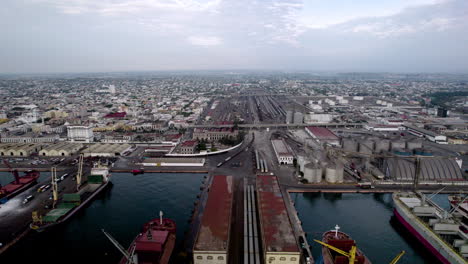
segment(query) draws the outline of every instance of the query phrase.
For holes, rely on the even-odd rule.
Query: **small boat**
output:
[[[144,174],[144,170],[142,169],[133,169],[132,172],[134,175],[143,174]]]
[[[336,225],[335,230],[328,231],[323,234],[322,239],[323,244],[323,243],[343,251],[346,252],[351,252],[352,248],[355,247],[355,259],[354,264],[371,264],[370,260],[367,258],[361,250],[356,247],[356,241],[352,239],[348,234],[338,231],[340,227]],[[349,263],[349,257],[341,254],[335,251],[324,245],[322,248],[323,264],[345,264]]]

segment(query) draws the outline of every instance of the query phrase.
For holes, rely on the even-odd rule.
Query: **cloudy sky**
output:
[[[243,0],[2,0],[0,7],[0,73],[136,71],[167,70],[212,70],[247,69],[278,70],[403,72],[468,72],[468,0]]]

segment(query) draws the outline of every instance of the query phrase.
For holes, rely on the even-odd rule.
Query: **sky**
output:
[[[257,70],[391,72],[429,72],[468,73],[468,0],[189,0],[1,0],[0,13],[0,73],[40,73],[184,70],[231,70],[236,69]]]

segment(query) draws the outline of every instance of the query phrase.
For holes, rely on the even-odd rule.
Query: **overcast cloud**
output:
[[[233,69],[258,69],[327,71],[460,72],[468,72],[468,0],[307,0],[119,0],[3,0],[0,9],[0,25],[2,29],[0,36],[0,72],[9,73],[34,72],[74,72]]]

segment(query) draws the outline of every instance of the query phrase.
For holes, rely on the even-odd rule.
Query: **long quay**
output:
[[[257,188],[258,206],[263,249],[263,257],[265,263],[276,264],[285,263],[296,264],[300,263],[301,252],[297,244],[288,214],[287,210],[276,176],[268,175],[257,175]]]

